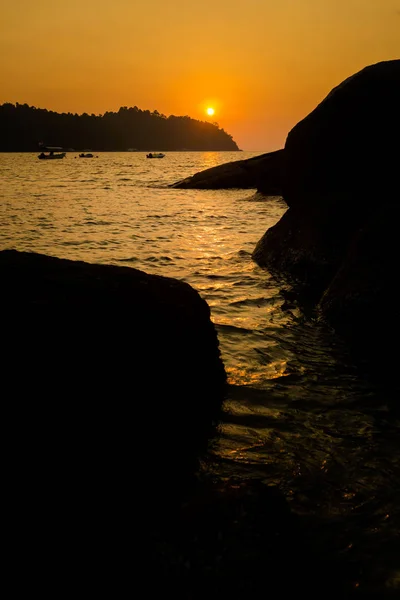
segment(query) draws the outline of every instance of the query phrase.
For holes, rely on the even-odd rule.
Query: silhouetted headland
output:
[[[142,110],[137,107],[121,107],[118,112],[107,112],[102,115],[86,114],[59,113],[22,104],[7,103],[0,106],[0,152],[15,152],[36,151],[40,142],[49,145],[61,146],[65,150],[82,150],[89,148],[94,151],[124,151],[131,149],[142,151],[156,150],[167,151],[181,150],[196,151],[235,151],[240,150],[232,137],[215,123],[196,120],[186,116],[166,116],[156,111]]]

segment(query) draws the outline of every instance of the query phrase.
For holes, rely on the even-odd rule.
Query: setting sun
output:
[[[208,107],[210,108],[207,108],[206,113],[210,116],[214,115],[215,111],[212,107]]]

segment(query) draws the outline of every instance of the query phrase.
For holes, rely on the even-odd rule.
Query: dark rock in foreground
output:
[[[182,476],[183,470],[204,447],[213,421],[217,419],[222,400],[225,375],[218,348],[218,341],[207,304],[188,284],[169,278],[147,274],[130,268],[70,261],[36,254],[5,251],[0,253],[0,268],[2,287],[3,342],[7,353],[8,377],[12,378],[11,395],[23,399],[24,413],[29,412],[49,444],[55,443],[58,449],[67,424],[71,429],[68,434],[83,452],[93,445],[94,455],[105,452],[122,458],[130,468],[139,468],[134,458],[139,452],[152,458],[151,467],[156,472],[167,465],[168,479]],[[39,435],[36,442],[44,448],[44,441]]]
[[[284,150],[283,177],[283,196],[289,208],[278,223],[267,231],[254,249],[253,258],[258,264],[289,275],[301,284],[331,324],[351,341],[363,347],[369,358],[385,360],[380,349],[399,333],[399,304],[391,300],[400,256],[397,235],[399,217],[400,111],[400,59],[372,65],[357,73],[332,90],[325,100],[289,133]],[[390,328],[384,321],[390,317]]]
[[[257,190],[266,194],[275,195],[281,194],[282,185],[281,178],[282,150],[273,152],[254,157],[250,159],[231,162],[207,169],[176,183],[169,187],[180,189],[228,189],[232,188],[247,189],[256,188]]]
[[[173,279],[151,275],[129,268],[69,261],[36,254],[2,251],[0,257],[2,334],[3,356],[2,362],[3,418],[10,483],[5,486],[12,491],[16,515],[15,536],[22,535],[33,555],[47,545],[45,562],[50,560],[47,550],[51,547],[64,564],[70,553],[91,564],[104,554],[111,563],[117,554],[121,560],[128,560],[127,539],[134,540],[133,522],[140,529],[153,512],[174,504],[188,485],[218,417],[224,394],[225,372],[220,356],[217,337],[206,302],[188,284]]]

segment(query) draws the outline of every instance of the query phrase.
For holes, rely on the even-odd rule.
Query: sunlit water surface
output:
[[[169,189],[167,185],[212,166],[257,155],[245,152],[171,152],[163,159],[147,160],[144,153],[121,153],[100,153],[92,159],[79,159],[77,153],[71,153],[63,160],[39,161],[36,154],[0,154],[0,247],[39,252],[58,257],[127,266],[184,280],[197,290],[210,306],[230,384],[219,436],[213,444],[211,468],[218,477],[257,478],[282,490],[295,511],[319,518],[327,529],[335,529],[338,552],[360,552],[383,570],[387,582],[393,581],[399,561],[392,553],[393,541],[398,533],[400,468],[398,446],[399,422],[389,418],[382,374],[382,388],[373,387],[357,374],[338,338],[311,318],[305,318],[285,300],[282,283],[278,283],[267,270],[257,267],[250,255],[263,233],[278,221],[287,208],[282,198],[257,195],[254,190],[195,191]]]

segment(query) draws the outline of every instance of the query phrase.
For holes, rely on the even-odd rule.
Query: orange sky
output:
[[[23,103],[60,112],[103,114],[107,111],[116,111],[122,106],[136,106],[169,115],[188,115],[192,118],[215,121],[228,132],[243,150],[268,151],[283,147],[288,131],[326,96],[332,88],[348,76],[369,64],[400,57],[400,0],[204,0],[198,3],[191,0],[116,0],[106,2],[102,0],[11,0],[2,2],[0,10],[0,102]],[[215,115],[209,118],[204,111],[209,106],[215,107]]]

